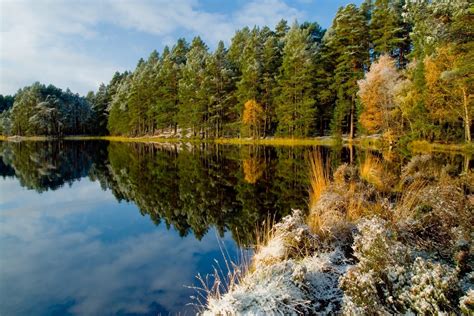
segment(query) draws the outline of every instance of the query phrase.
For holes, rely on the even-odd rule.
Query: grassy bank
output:
[[[183,140],[178,138],[173,138],[153,137],[149,136],[141,137],[136,137],[114,136],[70,136],[63,138],[66,140],[104,140],[116,142],[135,142],[154,143],[152,142],[159,143],[176,143],[183,142]]]
[[[434,152],[455,152],[474,153],[474,143],[453,144],[431,143],[424,141],[413,141],[408,146],[411,151],[416,153],[421,152],[419,153]]]
[[[332,137],[318,137],[316,138],[268,138],[262,139],[240,138],[219,138],[214,140],[215,143],[222,144],[247,145],[260,145],[283,146],[312,146],[325,145],[329,146],[339,144],[338,140]]]
[[[353,139],[344,138],[340,139],[329,136],[309,138],[264,138],[260,139],[244,138],[223,138],[211,139],[189,138],[168,138],[157,136],[129,137],[130,136],[68,136],[63,138],[66,140],[104,140],[118,142],[133,142],[156,143],[210,143],[236,145],[251,145],[274,146],[320,146],[349,145],[372,150],[380,150],[387,146],[380,137],[371,137],[364,136]],[[454,144],[430,143],[426,141],[412,141],[408,146],[409,150],[415,153],[446,152],[474,153],[474,143]],[[8,137],[0,134],[0,141],[40,141],[53,140],[58,138],[43,136],[12,136]]]
[[[67,136],[61,139],[68,140],[103,140],[119,142],[170,143],[211,143],[237,145],[258,145],[281,146],[302,146],[335,145],[341,142],[331,137],[305,138],[270,138],[262,139],[240,138],[223,138],[211,139],[189,138],[168,138],[156,136],[131,137],[125,136]],[[1,135],[0,140],[11,141],[40,141],[53,140],[58,138],[42,136],[15,136],[9,137]]]

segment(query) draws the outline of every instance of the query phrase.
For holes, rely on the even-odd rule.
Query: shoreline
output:
[[[252,258],[235,269],[227,282],[218,275],[214,284],[204,289],[205,302],[200,315],[229,315],[270,313],[324,315],[421,314],[440,314],[449,311],[455,314],[471,315],[474,307],[474,289],[472,285],[472,249],[469,240],[472,224],[472,191],[466,193],[461,189],[472,181],[472,174],[448,176],[440,168],[432,172],[430,161],[435,158],[424,155],[415,156],[404,165],[404,171],[384,184],[389,191],[380,187],[381,179],[391,179],[391,172],[381,170],[375,161],[369,159],[358,167],[342,163],[330,176],[320,155],[316,153],[311,158],[308,212],[296,210],[271,227],[263,227]],[[391,194],[397,194],[396,202],[389,204],[385,202]],[[380,193],[375,198],[373,189]],[[427,232],[426,227],[434,227]],[[394,190],[400,186],[403,190]]]
[[[280,138],[276,137],[256,139],[246,138],[215,138],[211,139],[189,138],[180,138],[156,136],[143,136],[137,137],[115,136],[66,136],[61,138],[45,136],[8,136],[0,135],[0,141],[6,141],[10,142],[19,141],[41,141],[64,140],[75,140],[79,141],[90,140],[103,140],[115,142],[163,143],[206,143],[230,145],[250,145],[273,146],[320,146],[353,145],[370,149],[378,150],[388,146],[384,144],[380,137],[366,136],[350,139],[346,138],[338,139],[332,136],[324,136],[309,138]],[[447,152],[474,153],[474,143],[451,143],[447,144],[441,143],[432,143],[422,140],[418,140],[408,143],[407,148],[414,153],[439,152]]]

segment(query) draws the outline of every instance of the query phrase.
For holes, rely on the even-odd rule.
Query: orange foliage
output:
[[[259,136],[261,121],[262,123],[263,110],[261,106],[253,99],[247,101],[244,105],[243,119],[243,123],[249,127],[251,131],[252,137],[257,137]]]
[[[461,108],[456,109],[456,104],[462,105],[461,93],[456,93],[455,89],[452,84],[454,82],[448,82],[443,79],[443,73],[448,70],[455,68],[456,57],[450,51],[448,46],[437,48],[436,54],[425,58],[424,62],[426,86],[427,90],[425,104],[432,118],[446,121],[455,120],[460,116],[462,116]],[[453,109],[457,111],[459,113],[453,113]]]
[[[360,117],[360,124],[366,129],[369,134],[376,133],[389,130],[393,124],[393,110],[395,106],[394,94],[395,88],[399,80],[399,75],[395,66],[395,62],[390,56],[382,55],[378,61],[372,64],[369,71],[364,79],[358,82],[359,88],[358,94],[363,105],[363,111]]]

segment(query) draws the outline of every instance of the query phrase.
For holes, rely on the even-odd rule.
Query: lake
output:
[[[226,260],[237,261],[256,240],[256,228],[266,220],[277,221],[297,208],[307,209],[309,184],[307,158],[310,151],[319,150],[333,169],[343,163],[357,163],[368,155],[379,157],[393,174],[399,174],[402,165],[412,157],[411,153],[375,152],[343,147],[270,147],[175,144],[110,143],[106,141],[55,141],[51,142],[0,142],[0,315],[125,315],[194,314],[197,292],[191,287],[202,286],[197,276],[211,275],[215,268],[226,274]],[[472,164],[471,157],[454,154],[435,154],[436,161],[442,166],[450,164],[452,173],[461,173]]]

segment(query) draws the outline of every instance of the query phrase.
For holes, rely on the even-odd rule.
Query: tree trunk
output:
[[[349,139],[352,140],[354,135],[354,101],[351,102],[350,120],[350,128]]]
[[[463,97],[464,115],[465,134],[465,138],[466,142],[471,142],[471,138],[470,127],[471,124],[470,119],[468,105],[468,98],[467,94],[466,89],[462,88],[463,93]]]

